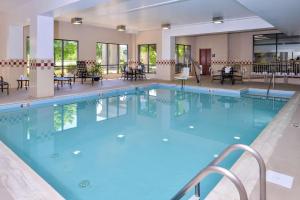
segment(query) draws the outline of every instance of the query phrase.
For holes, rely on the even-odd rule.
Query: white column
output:
[[[53,51],[54,31],[54,21],[53,17],[43,16],[36,16],[31,19],[30,26],[30,48],[31,46],[30,52],[31,56],[30,71],[30,95],[33,97],[48,97],[54,95],[54,85],[53,81],[54,67]]]
[[[17,86],[17,81],[16,81],[20,76],[24,74],[25,70],[25,63],[23,59],[23,27],[18,25],[11,25],[7,24],[2,27],[3,29],[0,40],[5,40],[3,44],[4,48],[2,46],[1,58],[0,62],[1,64],[0,75],[3,76],[4,80],[8,82],[10,84],[10,88],[16,88]]]
[[[175,46],[176,46],[175,42],[175,37],[170,35],[169,32],[169,30],[163,30],[162,35],[162,56],[161,60],[158,60],[157,63],[156,78],[162,80],[172,80],[174,79],[175,71],[175,50],[176,52]]]

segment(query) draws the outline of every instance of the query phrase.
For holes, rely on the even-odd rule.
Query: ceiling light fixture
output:
[[[224,21],[223,17],[213,17],[212,22],[212,23],[216,24],[220,24],[225,22]]]
[[[124,32],[122,31],[126,31],[126,26],[124,25],[118,25],[116,29],[118,30],[116,31]]]
[[[79,25],[82,24],[82,18],[76,17],[71,19],[71,23],[75,25]]]
[[[168,30],[172,27],[171,26],[170,24],[163,24],[161,25],[162,29],[167,30]]]

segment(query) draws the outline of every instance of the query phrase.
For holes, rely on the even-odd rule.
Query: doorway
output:
[[[209,69],[211,66],[211,49],[200,49],[199,52],[199,64],[203,66],[202,67],[203,75],[209,75],[210,73],[209,74]]]

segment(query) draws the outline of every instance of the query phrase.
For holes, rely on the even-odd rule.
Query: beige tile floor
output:
[[[292,200],[296,200],[300,199],[300,133],[300,128],[290,127],[290,123],[300,122],[300,102],[297,102],[296,110],[283,132],[279,140],[275,146],[272,154],[267,164],[267,168],[276,171],[295,177],[292,189],[287,189],[277,185],[269,183],[267,185],[268,200],[281,200],[285,199]],[[71,90],[67,85],[59,90],[55,89],[55,96],[79,93],[91,91],[108,89],[155,82],[173,83],[180,84],[179,82],[173,81],[172,82],[166,81],[157,81],[153,80],[141,81],[126,81],[115,79],[113,80],[104,80],[102,86],[100,83],[93,86],[89,84],[84,84],[76,83]],[[205,77],[199,86],[218,88],[234,89],[253,88],[267,88],[267,83],[248,82],[232,85],[228,83],[222,85],[218,82],[211,82],[209,78]],[[12,89],[9,96],[0,93],[0,104],[3,104],[30,100],[34,99],[29,96],[29,92],[24,89],[20,90]],[[300,91],[300,85],[276,84],[275,89]],[[12,194],[3,188],[0,180],[0,199],[14,199]],[[251,195],[251,200],[258,200],[257,195],[258,187],[257,185],[254,191]],[[189,80],[186,85],[199,85],[193,80]]]

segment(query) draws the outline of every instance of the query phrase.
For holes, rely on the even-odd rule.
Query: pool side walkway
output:
[[[268,183],[267,188],[268,199],[275,200],[289,199],[290,200],[297,200],[300,195],[300,160],[300,147],[299,143],[300,139],[300,129],[291,126],[291,123],[300,123],[300,95],[298,91],[293,99],[284,108],[257,139],[252,146],[259,151],[267,161],[267,169],[283,173],[294,177],[294,184],[290,190],[274,184]],[[9,149],[0,141],[0,199],[11,200],[19,199],[30,200],[40,199],[47,200],[56,200],[63,198],[54,190]],[[156,82],[158,81],[139,81],[105,80],[102,86],[97,84],[92,87],[88,84],[82,85],[78,83],[71,90],[66,86],[60,90],[55,91],[56,96],[89,92],[93,91],[110,89]],[[250,183],[251,186],[246,186],[250,195],[250,200],[258,200],[257,172],[258,168],[256,163],[250,159],[244,160],[246,156],[243,156],[233,167],[234,172],[250,175],[241,178],[246,184]],[[228,187],[224,187],[220,184],[228,184],[223,179],[206,199],[208,200],[239,199],[235,190],[230,183]],[[248,88],[266,88],[266,84],[262,83],[247,83],[232,85],[228,84],[222,85],[218,83],[213,83],[207,78],[202,81],[201,86],[206,87],[233,89],[238,90]],[[10,96],[5,96],[0,93],[0,104],[28,101],[33,100],[25,90],[20,91],[12,90]],[[286,90],[284,89],[299,91],[300,85],[289,85],[283,84],[277,85],[275,89]],[[186,84],[191,85],[197,85],[193,79]],[[163,83],[179,83],[174,81],[170,82]]]

